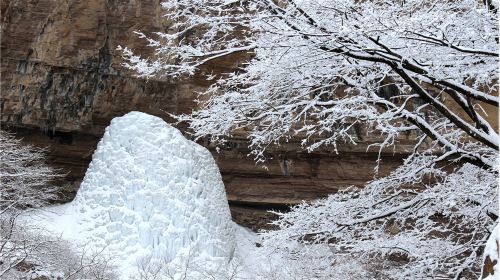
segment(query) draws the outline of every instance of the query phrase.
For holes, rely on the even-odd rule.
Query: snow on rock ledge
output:
[[[123,265],[134,265],[144,257],[152,257],[163,262],[170,262],[183,256],[230,261],[235,246],[234,231],[223,183],[215,161],[208,150],[187,139],[176,129],[157,117],[138,112],[132,112],[112,120],[98,146],[77,195],[71,206],[76,213],[78,218],[76,227],[79,233],[85,235],[85,241],[94,248],[105,248]]]

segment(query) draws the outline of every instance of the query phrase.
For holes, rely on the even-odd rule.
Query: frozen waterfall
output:
[[[73,218],[61,223],[66,225],[66,235],[78,237],[80,244],[98,249],[103,249],[112,256],[119,267],[134,267],[145,258],[164,264],[187,259],[201,259],[220,263],[227,262],[231,259],[235,245],[234,230],[222,180],[215,161],[207,149],[187,139],[176,129],[157,117],[138,112],[132,112],[113,120],[98,145],[75,200],[70,204],[65,212]]]

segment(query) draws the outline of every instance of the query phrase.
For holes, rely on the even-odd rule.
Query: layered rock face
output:
[[[71,200],[79,186],[97,143],[112,118],[134,110],[158,116],[171,122],[167,113],[189,113],[195,106],[193,101],[197,92],[207,87],[207,82],[199,77],[178,81],[137,79],[132,73],[121,66],[122,60],[116,49],[117,45],[127,46],[146,56],[152,54],[143,41],[132,33],[139,30],[146,33],[166,29],[168,24],[163,17],[159,1],[141,0],[6,0],[1,3],[2,38],[1,43],[1,117],[2,127],[15,132],[27,142],[48,148],[50,163],[67,173],[61,200]],[[265,210],[272,209],[284,209],[290,204],[325,196],[349,185],[360,185],[373,178],[377,149],[366,153],[367,145],[374,141],[362,133],[359,145],[339,147],[339,155],[327,149],[310,154],[302,151],[297,143],[271,148],[266,169],[254,163],[242,139],[230,139],[229,144],[218,152],[208,143],[203,143],[212,150],[223,177],[234,221],[254,229],[263,228],[271,217]],[[403,144],[395,152],[391,151],[383,155],[378,175],[386,174],[399,163],[406,152]],[[214,61],[208,68],[216,74],[230,71],[243,59],[242,55]]]

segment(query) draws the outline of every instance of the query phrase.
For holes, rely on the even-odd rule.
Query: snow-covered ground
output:
[[[155,266],[167,269],[163,274],[183,273],[186,264],[193,270],[198,270],[200,277],[228,270],[231,264],[252,263],[257,262],[255,255],[250,256],[255,246],[255,235],[232,223],[223,183],[217,166],[209,151],[184,137],[180,132],[157,117],[138,112],[132,112],[112,120],[100,142],[74,201],[65,205],[53,206],[34,220],[48,230],[72,242],[78,249],[91,248],[111,257],[113,264],[117,266],[123,280],[137,276],[139,270],[145,270]]]

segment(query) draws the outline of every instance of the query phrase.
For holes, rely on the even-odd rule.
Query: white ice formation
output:
[[[227,261],[231,259],[235,245],[233,224],[231,220],[223,183],[217,166],[210,152],[201,146],[184,138],[180,131],[169,125],[160,118],[139,112],[132,112],[113,120],[98,145],[77,195],[71,206],[77,217],[75,233],[84,235],[86,243],[95,248],[105,248],[123,265],[133,266],[142,257],[152,257],[166,263],[184,256],[223,260]]]

